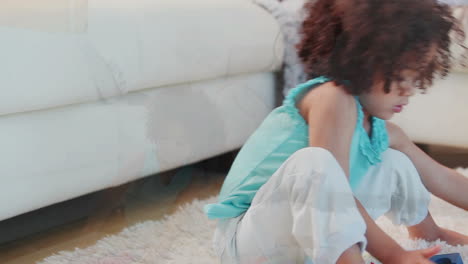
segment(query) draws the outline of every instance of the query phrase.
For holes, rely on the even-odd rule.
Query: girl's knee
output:
[[[389,149],[383,153],[382,157],[384,170],[390,173],[394,178],[394,184],[402,185],[415,184],[419,184],[421,181],[420,175],[411,159],[404,153],[393,149]]]
[[[318,147],[307,147],[299,150],[294,153],[286,162],[286,164],[293,165],[294,168],[299,168],[303,170],[307,170],[320,173],[325,173],[331,170],[334,171],[341,168],[338,162],[331,152],[326,149]]]
[[[393,149],[389,148],[384,152],[382,154],[382,160],[387,163],[391,165],[393,167],[397,169],[400,168],[408,168],[406,167],[414,168],[414,164],[406,154],[400,151]]]
[[[409,157],[405,154],[399,151],[392,149],[390,149],[385,152],[383,157],[386,164],[391,167],[384,169],[391,173],[386,175],[393,175],[392,184],[396,188],[395,192],[401,196],[410,196],[419,195],[420,192],[426,192],[425,188],[422,182],[420,175],[415,166]]]
[[[349,185],[345,174],[338,162],[331,152],[323,148],[317,147],[306,147],[297,151],[285,162],[280,170],[282,174],[286,176],[288,182],[294,182],[294,185],[299,186],[302,188],[309,189],[313,186],[319,185],[322,188],[335,187],[327,185],[339,185],[337,186]]]
[[[309,157],[313,157],[330,158],[334,158],[332,153],[326,149],[325,148],[317,147],[306,147],[296,151],[293,155],[297,155]]]

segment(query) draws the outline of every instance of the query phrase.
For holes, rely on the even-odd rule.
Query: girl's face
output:
[[[388,120],[392,118],[394,114],[399,113],[404,110],[404,108],[409,102],[409,98],[415,94],[419,88],[420,85],[417,80],[421,79],[417,70],[407,69],[400,72],[398,80],[390,84],[390,93],[385,93],[384,88],[384,78],[375,78],[378,80],[368,93],[361,94],[359,97],[365,114],[377,117],[384,120]],[[431,47],[426,57],[422,60],[415,58],[411,53],[407,54],[408,57],[403,57],[403,59],[407,59],[407,61],[418,61],[420,68],[428,67],[430,62],[436,59],[437,47],[434,43]],[[418,67],[412,67],[415,69]]]
[[[399,113],[404,110],[404,108],[409,102],[409,98],[415,94],[418,88],[418,84],[413,81],[418,79],[418,72],[413,70],[404,70],[401,74],[400,81],[391,83],[390,88],[390,93],[385,93],[384,88],[384,81],[379,81],[372,87],[370,92],[362,94],[359,97],[365,114],[377,117],[384,120],[388,120],[392,118],[394,114]]]

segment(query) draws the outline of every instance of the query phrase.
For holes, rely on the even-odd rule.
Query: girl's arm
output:
[[[349,179],[349,151],[357,120],[357,113],[355,100],[352,96],[347,94],[340,88],[331,83],[327,83],[311,91],[304,97],[298,105],[301,114],[307,122],[309,126],[309,142],[311,146],[324,148],[331,152],[342,167]],[[359,201],[355,199],[359,210],[364,219],[367,227],[365,235],[368,241],[368,245],[367,249],[370,254],[382,261],[389,264],[420,263],[431,263],[426,259],[433,254],[437,253],[438,249],[434,248],[418,251],[406,251],[384,232],[380,229],[366,211]],[[354,256],[349,256],[352,260]],[[360,252],[355,250],[352,252]]]
[[[450,203],[463,209],[468,210],[468,178],[459,173],[454,170],[444,166],[437,162],[416,146],[402,130],[402,129],[393,123],[387,122],[387,127],[390,139],[390,147],[406,154],[411,160],[419,173],[423,183],[430,192],[436,196]]]
[[[430,192],[444,200],[468,211],[468,194],[466,191],[468,188],[468,178],[455,171],[440,164],[434,160],[424,152],[417,147],[401,129],[393,123],[387,122],[387,127],[390,139],[390,147],[406,154],[412,161],[419,173],[423,183]],[[430,241],[434,241],[438,239],[445,241],[451,245],[468,244],[468,237],[462,234],[447,229],[439,228],[429,213],[428,216],[419,224],[407,228],[409,233],[412,238],[421,238]]]

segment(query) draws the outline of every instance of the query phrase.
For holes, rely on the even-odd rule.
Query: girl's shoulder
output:
[[[330,111],[337,112],[348,112],[350,111],[355,112],[356,108],[356,101],[354,96],[346,91],[343,86],[336,85],[333,81],[329,81],[319,85],[305,93],[302,97],[297,100],[296,105],[300,114],[307,120],[308,114],[312,112],[314,113],[325,112],[325,113]]]

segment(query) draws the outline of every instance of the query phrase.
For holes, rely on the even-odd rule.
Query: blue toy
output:
[[[447,254],[435,255],[429,259],[437,264],[463,264],[463,262],[460,254],[458,253],[452,253],[451,254]]]

